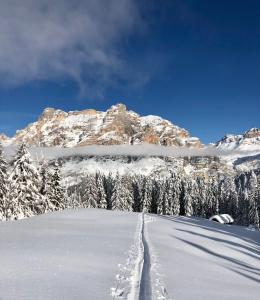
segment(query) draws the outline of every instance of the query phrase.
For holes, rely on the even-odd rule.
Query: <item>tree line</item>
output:
[[[17,219],[68,208],[104,208],[102,209],[142,212],[169,215],[197,216],[207,218],[215,214],[228,213],[235,219],[236,223],[247,226],[250,224],[259,229],[260,197],[260,178],[252,171],[243,173],[236,176],[220,175],[207,178],[199,177],[195,178],[186,174],[173,170],[166,176],[121,175],[118,173],[105,175],[98,172],[94,174],[88,174],[80,179],[80,181],[65,189],[62,184],[59,164],[55,162],[51,165],[45,162],[35,166],[25,144],[22,144],[8,167],[0,149],[0,219],[4,220]]]

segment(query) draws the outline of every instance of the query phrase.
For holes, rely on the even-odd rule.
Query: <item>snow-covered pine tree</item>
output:
[[[210,189],[211,187],[212,199],[212,206],[211,213],[212,215],[219,214],[219,207],[218,190],[218,179],[216,178],[212,178],[211,182],[211,186]]]
[[[29,217],[44,212],[44,200],[42,195],[40,192],[40,175],[37,169],[33,164],[30,154],[27,149],[25,144],[22,144],[18,150],[13,163],[13,168],[10,175],[9,179],[10,183],[10,204],[8,210],[8,218],[13,219],[17,219],[25,217]]]
[[[146,213],[150,212],[151,208],[151,202],[152,186],[150,178],[147,176],[145,177],[143,177],[142,184],[141,195],[142,211]]]
[[[114,185],[114,179],[111,173],[109,173],[108,176],[103,175],[103,184],[106,196],[107,208],[108,210],[112,209],[112,204],[111,199],[113,191]]]
[[[54,167],[53,173],[50,176],[50,181],[48,184],[48,189],[46,195],[46,196],[50,202],[50,205],[51,209],[56,210],[62,210],[66,208],[67,208],[67,199],[65,191],[65,189],[62,185],[61,180],[61,175],[60,168],[58,162],[55,162]]]
[[[152,185],[151,202],[151,213],[155,213],[156,214],[157,212],[158,200],[160,196],[160,192],[161,180],[160,178],[156,179],[153,179],[152,181]]]
[[[84,208],[96,208],[98,207],[99,197],[98,191],[96,183],[96,179],[95,175],[91,174],[87,176],[85,180],[85,188],[83,194],[82,200],[82,204]]]
[[[141,187],[140,183],[143,177],[136,175],[132,178],[132,182],[133,200],[133,211],[136,212],[141,212]]]
[[[164,198],[165,206],[164,210],[165,210],[164,214],[169,215],[173,214],[172,213],[172,209],[173,191],[173,182],[171,178],[166,178],[165,183],[165,191]]]
[[[127,176],[121,176],[117,173],[115,181],[115,183],[111,199],[112,204],[112,208],[113,210],[132,211],[133,203],[133,195],[131,190],[130,189],[130,185]]]
[[[165,214],[165,199],[166,185],[165,181],[161,181],[159,185],[158,184],[159,190],[159,194],[157,206],[157,214],[161,215]]]
[[[105,191],[103,183],[103,179],[100,173],[96,173],[96,185],[98,197],[98,204],[97,202],[98,208],[107,209],[107,203]]]
[[[229,192],[229,197],[227,200],[227,210],[230,215],[235,219],[237,218],[238,212],[238,194],[237,192],[235,183],[234,178],[231,178],[230,181]]]
[[[249,175],[250,178],[249,179],[248,186],[249,184],[248,190],[249,188],[249,202],[248,221],[249,225],[253,225],[256,229],[259,229],[259,217],[257,205],[257,178],[254,172],[255,171],[251,171]]]
[[[67,199],[68,204],[68,208],[77,209],[81,207],[81,196],[77,190],[76,188],[74,191],[70,193],[71,194],[67,196],[68,198],[67,197],[68,201]]]
[[[169,191],[171,199],[171,200],[169,203],[169,214],[174,215],[179,215],[180,213],[180,202],[181,184],[181,179],[179,175],[177,173],[171,172],[171,176],[169,179]],[[168,197],[169,199],[169,194]]]
[[[200,177],[197,177],[196,180],[196,195],[195,204],[192,206],[197,208],[196,209],[195,213],[193,210],[193,212],[196,216],[205,217],[206,215],[205,209],[206,197],[207,199],[206,190],[207,192],[206,184],[204,178]]]
[[[256,200],[255,198],[251,196],[249,199],[249,214],[248,218],[249,222],[249,225],[253,225],[255,228],[259,230],[259,217],[257,205]]]
[[[214,177],[209,177],[205,183],[204,186],[205,192],[204,211],[205,217],[208,218],[212,216],[213,215],[218,214],[219,209],[218,194],[218,183],[216,178]]]
[[[191,178],[187,178],[187,179],[183,181],[184,196],[183,198],[184,208],[184,212],[185,216],[192,216],[193,214],[193,207],[192,203],[193,201],[192,196],[193,188],[192,190],[193,185],[192,180]]]
[[[43,160],[40,165],[40,174],[41,178],[40,187],[40,192],[42,195],[44,199],[43,204],[44,211],[45,213],[56,210],[55,209],[55,206],[53,202],[51,200],[52,196],[51,196],[53,188],[52,187],[53,183],[52,178],[52,176],[49,165],[48,165],[47,161]]]
[[[238,224],[244,225],[244,226],[248,225],[248,221],[249,203],[249,195],[248,186],[249,188],[248,181],[248,174],[244,173],[239,176],[238,189],[239,198],[238,209],[238,216],[237,220]]]
[[[9,203],[8,198],[8,188],[7,169],[7,163],[4,158],[3,153],[3,149],[1,143],[0,145],[0,220],[6,220],[7,218],[7,212]]]

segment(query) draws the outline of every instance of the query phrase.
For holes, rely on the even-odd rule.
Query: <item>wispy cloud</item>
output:
[[[134,79],[126,71],[126,62],[121,54],[120,49],[129,36],[138,30],[142,23],[139,11],[135,0],[58,0],[54,1],[44,0],[12,0],[8,1],[0,0],[0,73],[2,85],[17,85],[36,80],[53,80],[71,78],[78,82],[82,91],[89,94],[94,90],[96,95],[98,89],[102,94],[102,89],[119,81],[126,81]]]
[[[37,158],[43,157],[49,159],[64,157],[75,156],[142,156],[147,157],[151,156],[174,157],[178,157],[197,156],[201,157],[206,156],[219,156],[240,155],[245,156],[246,154],[250,155],[251,152],[259,152],[259,149],[252,151],[230,150],[225,150],[217,148],[214,146],[206,146],[202,148],[176,147],[163,146],[148,144],[144,144],[140,145],[122,145],[104,146],[98,145],[79,147],[69,148],[47,147],[32,147],[30,150],[33,155],[39,157]]]

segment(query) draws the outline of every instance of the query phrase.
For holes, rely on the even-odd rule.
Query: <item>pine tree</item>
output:
[[[51,196],[53,188],[52,187],[53,183],[52,178],[53,180],[49,165],[48,164],[46,161],[43,161],[40,166],[40,173],[41,179],[40,188],[40,192],[44,199],[43,205],[44,209],[44,213],[45,213],[56,210],[55,205],[56,204],[51,201],[52,196]]]
[[[256,200],[253,196],[252,199],[250,196],[249,203],[249,218],[248,216],[249,221],[249,225],[253,225],[255,228],[259,230],[259,216],[257,206]]]
[[[173,183],[171,178],[166,178],[165,185],[164,204],[165,208],[164,208],[166,216],[167,215],[171,215],[172,213],[173,195]]]
[[[13,164],[13,169],[10,176],[10,204],[8,208],[8,218],[15,219],[32,216],[38,214],[42,213],[44,210],[44,201],[43,197],[40,192],[40,176],[37,168],[33,165],[31,157],[27,149],[25,144],[22,144],[19,149],[15,157]]]
[[[85,182],[85,188],[83,194],[83,199],[82,203],[84,208],[97,208],[98,206],[99,196],[96,181],[95,175],[94,175],[90,174],[92,175],[87,176]]]
[[[141,212],[141,203],[142,205],[141,196],[141,187],[140,183],[142,179],[142,177],[140,176],[134,176],[133,180],[132,181],[133,200],[133,211],[136,212]]]
[[[157,206],[157,214],[161,215],[165,214],[165,195],[166,191],[165,188],[166,186],[165,181],[161,181],[163,182],[160,182],[159,189],[159,194]]]
[[[81,197],[78,191],[77,190],[76,188],[68,197],[67,195],[68,203],[68,208],[75,209],[77,209],[81,207]]]
[[[117,173],[114,186],[113,193],[111,198],[112,202],[112,208],[113,210],[132,211],[133,203],[133,195],[130,189],[130,185],[127,181],[127,176],[121,176]]]
[[[160,194],[160,179],[158,180],[153,179],[151,185],[152,185],[151,200],[151,213],[157,214],[157,209],[158,201]]]
[[[249,202],[248,219],[248,223],[258,229],[259,229],[259,217],[257,205],[257,178],[254,172],[255,171],[251,171],[249,175],[249,180],[248,184],[249,188]]]
[[[96,173],[96,185],[98,197],[98,208],[107,209],[107,203],[105,191],[101,174],[100,173]]]
[[[184,181],[184,187],[183,185],[184,193],[183,201],[184,203],[184,212],[186,216],[191,216],[193,215],[192,196],[192,180],[190,179]]]
[[[48,189],[46,193],[46,196],[50,202],[50,206],[52,210],[62,210],[66,208],[67,208],[67,200],[65,190],[62,185],[61,180],[60,168],[57,161],[56,163],[55,161],[54,169],[53,173],[50,176],[50,181],[48,184]]]
[[[143,177],[142,184],[141,195],[142,211],[146,213],[150,212],[151,208],[151,198],[152,190],[151,179],[150,181],[149,177]]]
[[[181,180],[179,176],[175,173],[172,172],[171,176],[170,189],[172,189],[172,199],[170,207],[170,214],[175,215],[179,215],[180,213],[180,203],[181,185]]]
[[[112,203],[111,199],[113,191],[114,185],[114,181],[113,177],[111,173],[109,173],[108,176],[103,175],[103,184],[105,192],[107,205],[107,209],[112,209]]]
[[[7,219],[8,199],[8,188],[7,169],[7,163],[4,158],[3,155],[3,150],[1,144],[0,146],[0,220],[5,220]]]

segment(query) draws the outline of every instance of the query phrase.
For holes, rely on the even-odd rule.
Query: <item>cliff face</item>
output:
[[[13,143],[25,142],[29,145],[42,146],[56,146],[69,147],[89,145],[100,145],[137,144],[146,143],[173,146],[201,147],[202,146],[198,138],[191,138],[186,130],[172,124],[172,123],[157,116],[141,116],[132,111],[128,111],[125,105],[118,104],[113,106],[104,112],[95,111],[91,109],[87,110],[66,112],[49,108],[45,109],[37,121],[18,131],[12,139]]]

